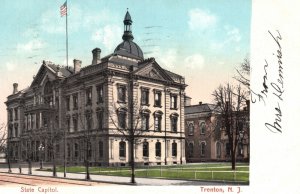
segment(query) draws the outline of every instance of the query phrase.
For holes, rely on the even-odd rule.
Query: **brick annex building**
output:
[[[231,156],[230,145],[224,128],[222,128],[222,119],[215,104],[211,104],[199,102],[200,103],[196,105],[190,105],[190,99],[186,97],[185,116],[185,125],[186,147],[186,158],[187,162],[196,162],[219,161],[231,161]],[[237,145],[236,158],[237,161],[249,161],[250,147],[249,107],[249,102],[247,106],[240,113],[242,116],[239,117],[239,127],[238,132],[240,137]]]
[[[30,86],[23,90],[18,91],[18,83],[13,84],[13,94],[7,97],[9,157],[13,160],[25,161],[29,158],[37,162],[41,158],[45,161],[51,161],[55,158],[57,162],[62,162],[65,156],[69,164],[81,164],[87,157],[91,163],[99,165],[128,165],[130,154],[128,142],[122,134],[119,129],[129,130],[132,126],[141,131],[137,137],[138,141],[134,148],[135,152],[135,161],[142,165],[152,165],[185,163],[184,105],[184,99],[185,81],[183,77],[161,68],[154,58],[144,59],[142,50],[133,40],[131,28],[132,21],[128,10],[124,20],[124,33],[122,37],[123,41],[118,45],[112,54],[101,58],[101,49],[95,48],[92,52],[92,64],[83,67],[80,60],[74,59],[73,67],[67,67],[44,61]]]

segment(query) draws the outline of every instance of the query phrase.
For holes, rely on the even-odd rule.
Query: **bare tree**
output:
[[[123,103],[117,104],[112,98],[112,103],[108,107],[107,114],[108,112],[109,119],[113,125],[114,125],[115,129],[114,133],[121,135],[121,138],[126,140],[129,145],[130,159],[129,158],[131,170],[131,183],[136,183],[135,178],[135,146],[141,143],[141,139],[137,138],[142,135],[147,132],[147,133],[151,132],[152,125],[149,125],[149,121],[147,124],[141,121],[145,119],[148,113],[146,108],[145,110],[141,104],[141,103],[133,93],[134,89],[134,83],[131,79],[129,86],[128,105],[127,103],[121,104]]]
[[[6,154],[5,155],[8,167],[8,171],[10,174],[11,170],[10,155],[9,143],[9,139],[7,131],[7,129],[6,125],[2,124],[0,127],[0,153]]]
[[[79,114],[79,119],[81,127],[81,131],[83,139],[84,160],[84,164],[86,169],[86,175],[85,179],[88,180],[90,180],[91,179],[89,169],[90,165],[91,151],[91,129],[93,125],[92,113],[88,111],[86,111],[84,115]],[[81,118],[85,116],[85,119],[83,118]],[[86,122],[86,125],[84,121],[84,119]]]
[[[231,155],[232,169],[235,170],[236,164],[236,150],[237,146],[241,141],[242,135],[241,137],[242,128],[241,124],[244,120],[245,114],[250,114],[245,112],[243,108],[247,105],[246,101],[247,92],[243,91],[240,85],[234,86],[228,84],[224,86],[219,86],[213,93],[214,99],[217,106],[217,111],[219,112],[222,123],[228,138],[228,142],[230,146]]]
[[[236,68],[236,73],[237,73],[233,78],[241,84],[246,87],[247,91],[251,92],[250,91],[250,71],[251,73],[250,61],[248,57],[246,57],[242,63]]]

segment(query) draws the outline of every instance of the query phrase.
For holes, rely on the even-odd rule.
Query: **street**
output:
[[[70,186],[74,185],[79,186],[105,186],[105,185],[109,186],[118,185],[116,184],[99,182],[85,181],[75,180],[56,178],[48,177],[36,176],[22,175],[16,174],[2,173],[1,171],[0,176],[0,186],[28,186],[42,186],[40,185],[47,186]]]

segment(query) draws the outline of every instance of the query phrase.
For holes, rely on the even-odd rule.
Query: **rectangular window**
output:
[[[118,85],[117,92],[118,90],[118,102],[124,102],[122,103],[126,102],[126,86],[124,85]]]
[[[148,107],[149,103],[149,89],[145,88],[141,88],[141,104],[143,105],[147,105]]]
[[[13,110],[11,108],[9,111],[9,121],[13,121]]]
[[[170,101],[171,105],[171,109],[177,109],[177,95],[171,94],[171,98]]]
[[[18,125],[13,126],[15,127],[15,137],[18,137]]]
[[[155,145],[155,149],[156,157],[161,157],[161,143],[159,142],[158,141]]]
[[[159,91],[155,90],[154,97],[154,106],[157,107],[161,107],[161,91]]]
[[[119,157],[126,157],[126,143],[123,141],[119,143]]]
[[[172,145],[172,156],[177,156],[177,143],[173,142]]]
[[[39,129],[40,128],[39,124],[40,126],[40,115],[38,114],[36,114],[36,129]]]
[[[97,103],[103,103],[103,85],[99,85],[98,87],[97,85]]]
[[[202,142],[201,145],[201,156],[205,156],[205,152],[206,146],[205,142]]]
[[[118,120],[119,128],[125,129],[126,127],[126,112],[124,111],[119,111],[118,116]]]
[[[79,154],[79,148],[78,143],[75,143],[74,146],[74,154],[75,158],[78,158]]]
[[[162,119],[161,115],[155,115],[154,118],[154,130],[157,131],[161,131],[161,117]]]
[[[92,127],[92,115],[91,114],[87,114],[86,117],[86,125],[87,123],[86,127],[87,125],[87,130],[90,130]]]
[[[90,88],[86,90],[86,105],[91,105],[92,103],[92,88]]]
[[[18,120],[18,108],[16,108],[14,109],[15,115],[14,113],[15,117],[15,120]]]
[[[149,157],[149,143],[148,142],[144,142],[143,145],[143,157]]]
[[[149,129],[149,114],[143,114],[142,117],[141,126],[142,124],[142,130],[144,131],[148,131]]]
[[[171,131],[173,132],[177,132],[177,125],[178,117],[174,116],[172,116],[171,119]]]
[[[67,118],[66,123],[67,127],[67,131],[70,132],[70,118]]]
[[[66,107],[67,111],[70,111],[70,96],[67,96],[66,99]]]
[[[103,149],[104,151],[103,147],[103,143],[101,140],[99,143],[99,157],[102,158],[103,156]]]
[[[78,109],[78,94],[74,94],[73,97],[73,108],[74,110]]]
[[[78,130],[78,122],[77,117],[73,117],[73,124],[74,132],[77,132]]]
[[[103,129],[103,112],[102,111],[98,111],[97,114],[98,125],[98,129]]]

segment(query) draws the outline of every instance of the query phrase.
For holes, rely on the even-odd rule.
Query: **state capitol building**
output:
[[[50,162],[54,160],[59,163],[66,159],[68,164],[81,164],[86,160],[95,165],[110,166],[128,166],[131,155],[131,145],[128,140],[131,133],[134,137],[134,160],[139,165],[182,164],[186,162],[185,155],[184,110],[184,91],[186,86],[184,78],[161,67],[154,58],[144,59],[142,49],[135,43],[131,28],[132,20],[128,10],[124,19],[124,33],[122,37],[123,41],[116,47],[113,53],[101,58],[101,49],[97,48],[92,50],[92,63],[83,67],[80,60],[74,59],[72,67],[61,66],[44,60],[30,86],[22,90],[18,90],[18,83],[13,84],[13,93],[7,97],[6,103],[8,115],[8,153],[12,161],[25,161],[29,159],[33,161],[43,160]]]

